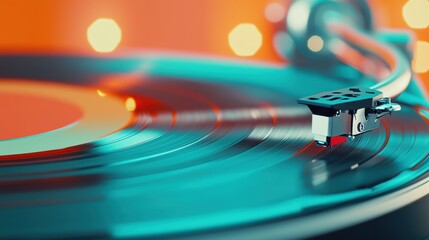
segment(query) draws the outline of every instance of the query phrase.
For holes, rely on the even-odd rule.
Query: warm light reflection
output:
[[[316,35],[314,35],[308,39],[307,45],[310,50],[314,52],[318,52],[322,49],[324,45],[324,41],[323,40],[320,36]]]
[[[263,43],[263,37],[261,33],[257,27],[253,24],[247,23],[243,23],[238,25],[230,32],[228,37],[229,45],[233,51],[237,56],[252,56],[256,54],[261,47]]]
[[[286,14],[286,11],[283,5],[279,3],[271,3],[267,5],[265,9],[265,17],[266,17],[268,21],[276,23],[281,21],[285,18]]]
[[[429,69],[429,43],[424,41],[417,41],[416,44],[414,54],[413,66],[413,70],[417,73],[423,73],[428,71]]]
[[[102,97],[105,97],[106,95],[104,92],[98,89],[97,92],[98,95]]]
[[[122,36],[122,32],[119,26],[113,19],[103,18],[99,18],[90,25],[87,30],[87,37],[88,41],[93,49],[97,52],[104,53],[113,52],[118,46],[121,41]]]
[[[404,19],[409,26],[416,29],[423,29],[428,27],[429,25],[429,1],[427,0],[409,0],[404,6],[402,11]]]
[[[137,107],[135,99],[131,97],[130,97],[126,99],[125,104],[126,109],[131,112],[134,111],[135,111],[136,107]]]

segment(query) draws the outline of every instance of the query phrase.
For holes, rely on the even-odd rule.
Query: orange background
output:
[[[155,49],[193,52],[235,57],[233,52],[228,45],[227,35],[237,24],[245,22],[255,24],[260,30],[264,37],[264,43],[261,49],[250,58],[278,62],[282,60],[276,55],[272,45],[272,37],[275,26],[264,18],[264,10],[267,4],[274,2],[283,2],[278,0],[138,0],[0,0],[0,53],[11,53],[15,52],[34,53],[38,52],[90,54],[94,53],[86,38],[86,31],[89,25],[97,18],[104,17],[115,19],[121,28],[123,33],[122,42],[116,51],[120,52],[126,49]],[[369,0],[375,11],[377,25],[383,27],[408,28],[402,16],[402,7],[408,0]],[[429,40],[429,29],[415,31],[419,40]],[[429,73],[421,74],[429,91]]]

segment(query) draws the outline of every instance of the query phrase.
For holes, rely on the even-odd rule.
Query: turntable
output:
[[[429,200],[429,104],[421,81],[410,69],[412,36],[404,32],[384,32],[374,29],[367,1],[297,0],[275,3],[289,10],[269,16],[282,19],[276,24],[273,45],[279,55],[288,58],[289,64],[162,51],[135,50],[105,55],[40,51],[29,53],[14,51],[0,54],[0,239],[291,239],[316,238],[320,239],[351,238],[423,239],[429,237],[429,227],[426,219]],[[119,44],[121,31],[118,24],[110,19],[100,19],[88,28],[88,42],[99,52],[110,52]],[[105,33],[110,25],[110,36],[100,46],[97,31]],[[233,46],[244,33],[232,31],[228,39]],[[238,56],[252,55],[252,51],[235,49]],[[249,44],[262,42],[256,33]],[[253,25],[243,24],[245,30],[253,32]]]

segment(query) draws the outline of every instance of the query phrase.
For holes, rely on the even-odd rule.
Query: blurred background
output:
[[[149,50],[154,51],[200,54],[275,62],[284,62],[285,60],[278,56],[273,45],[273,37],[277,24],[283,21],[288,2],[283,0],[115,0],[0,0],[0,54],[33,53],[91,55],[111,55]],[[369,0],[374,13],[377,28],[401,28],[415,33],[413,68],[422,78],[426,88],[429,92],[429,0]]]

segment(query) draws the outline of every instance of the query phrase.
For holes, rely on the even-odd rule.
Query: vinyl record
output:
[[[361,77],[354,79],[335,79],[295,67],[213,59],[195,59],[184,57],[150,56],[107,59],[58,56],[2,56],[0,60],[0,90],[8,104],[21,99],[22,112],[47,123],[45,128],[37,129],[32,126],[18,135],[4,134],[0,145],[0,238],[94,238],[117,237],[131,238],[243,237],[251,239],[312,237],[355,225],[383,215],[421,197],[407,194],[425,182],[423,177],[429,169],[428,154],[429,130],[427,109],[402,96],[398,100],[402,106],[402,111],[384,119],[380,128],[341,145],[330,148],[320,148],[313,143],[311,131],[311,113],[306,107],[296,103],[297,98],[323,91],[356,85],[371,85],[372,81]],[[48,113],[38,106],[52,106]],[[17,127],[25,123],[9,123]],[[400,196],[409,196],[401,201]]]

